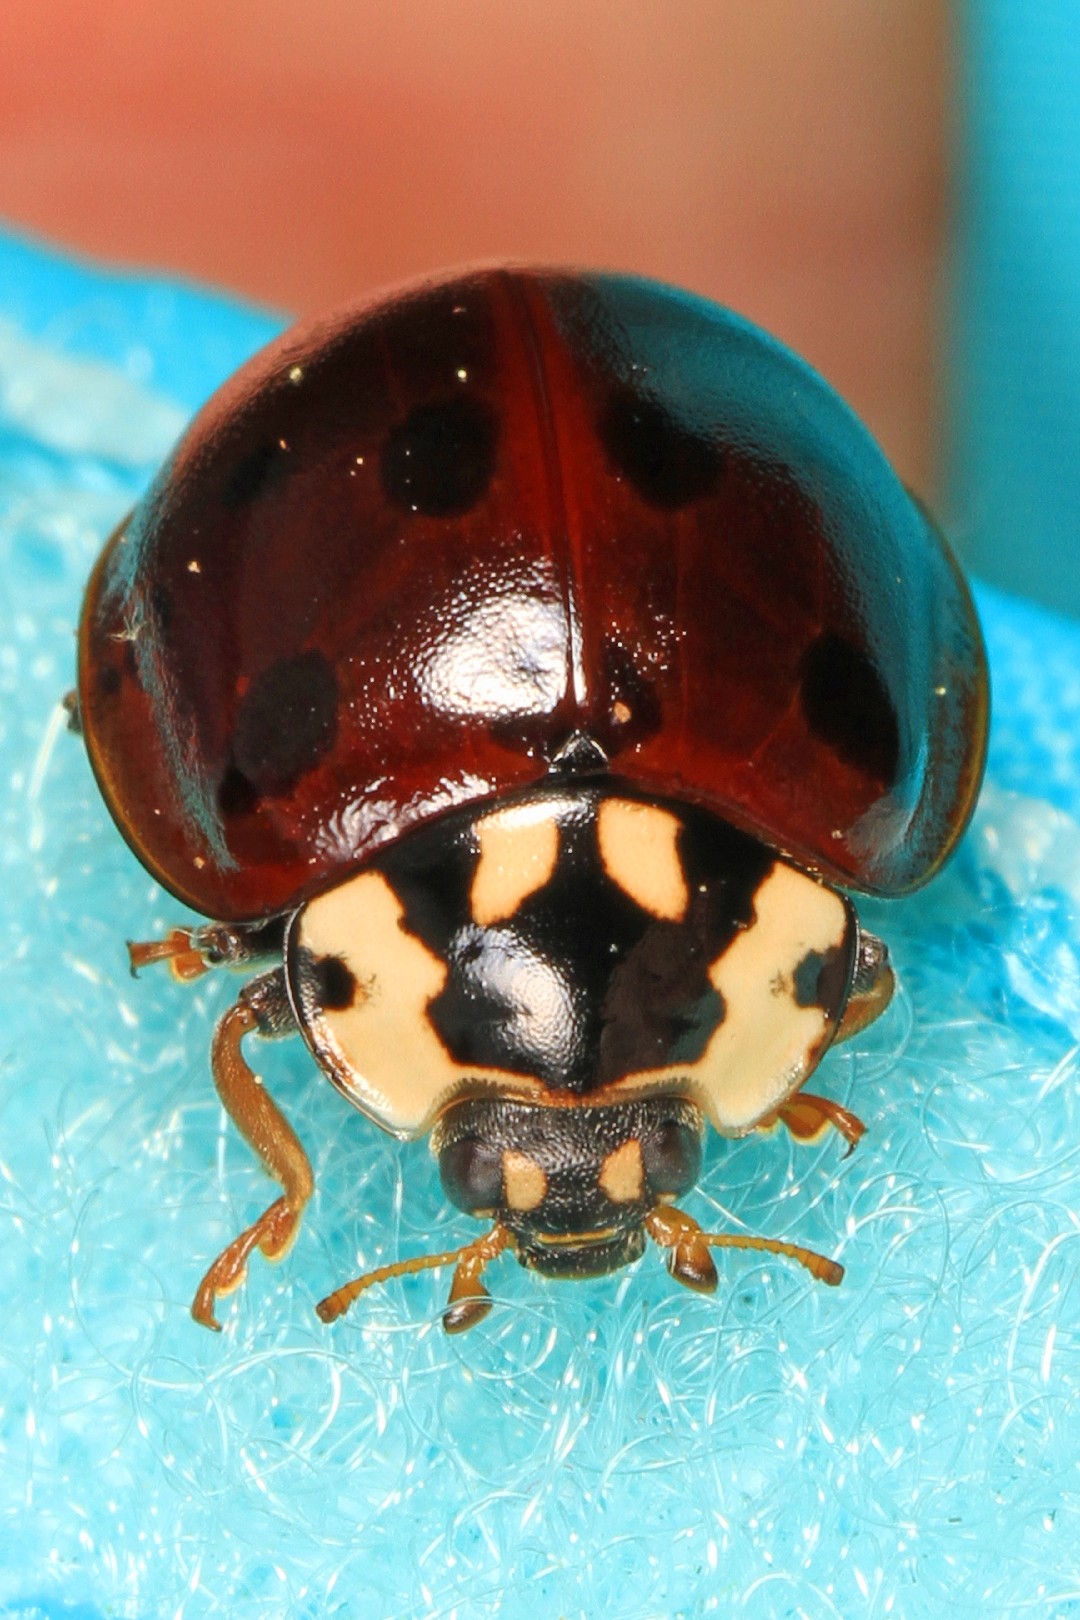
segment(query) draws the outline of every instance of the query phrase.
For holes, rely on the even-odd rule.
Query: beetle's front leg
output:
[[[850,1153],[865,1134],[865,1125],[854,1113],[831,1099],[800,1091],[790,1098],[765,1124],[782,1123],[798,1142],[814,1142],[829,1128],[835,1129],[849,1144]]]
[[[271,1039],[294,1033],[296,1025],[286,990],[284,968],[278,968],[252,981],[218,1023],[212,1047],[212,1070],[217,1091],[229,1115],[270,1176],[281,1184],[284,1194],[223,1250],[201,1281],[190,1309],[195,1320],[216,1331],[221,1328],[213,1313],[216,1299],[244,1282],[249,1257],[257,1247],[270,1261],[283,1257],[299,1230],[303,1211],[314,1190],[313,1173],[306,1152],[292,1128],[245,1059],[240,1044],[252,1032]]]
[[[127,941],[131,973],[136,977],[142,968],[157,962],[167,962],[174,976],[182,982],[190,982],[217,966],[244,967],[265,958],[282,955],[287,918],[274,918],[269,921],[252,924],[212,923],[195,927],[175,927],[162,939],[140,942]]]

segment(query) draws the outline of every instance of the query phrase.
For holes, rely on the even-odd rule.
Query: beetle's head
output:
[[[683,1099],[659,1097],[598,1107],[477,1098],[457,1105],[442,1118],[433,1141],[444,1189],[453,1204],[472,1215],[493,1217],[508,1233],[520,1263],[550,1276],[577,1278],[605,1273],[640,1258],[645,1246],[645,1218],[654,1207],[691,1189],[701,1171],[703,1122],[699,1109]]]
[[[778,1239],[705,1232],[672,1201],[693,1186],[700,1171],[704,1122],[698,1107],[683,1098],[660,1096],[602,1106],[527,1102],[495,1097],[464,1100],[446,1111],[432,1137],[443,1186],[450,1200],[467,1213],[494,1221],[488,1233],[457,1250],[399,1261],[369,1272],[335,1291],[316,1307],[321,1320],[333,1321],[367,1288],[400,1275],[451,1264],[456,1267],[443,1323],[448,1332],[460,1332],[484,1318],[493,1303],[480,1278],[486,1264],[510,1246],[522,1264],[552,1277],[580,1278],[610,1272],[641,1257],[648,1236],[664,1250],[672,1277],[696,1291],[713,1292],[718,1278],[709,1250],[716,1245],[781,1253],[803,1264],[819,1280],[835,1285],[843,1275],[842,1267],[826,1257]]]

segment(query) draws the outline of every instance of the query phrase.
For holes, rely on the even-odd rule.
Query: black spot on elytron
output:
[[[232,741],[232,764],[258,796],[288,791],[303,774],[315,767],[331,748],[336,737],[339,695],[334,669],[320,651],[313,648],[277,662],[254,679],[239,704]]]
[[[598,423],[600,439],[611,461],[646,502],[666,510],[676,510],[711,493],[719,481],[723,464],[722,452],[715,443],[691,431],[658,401],[645,398],[628,388],[613,393]]]
[[[460,516],[473,508],[486,492],[494,472],[499,425],[492,409],[478,397],[464,393],[416,407],[390,434],[381,456],[382,489],[389,499],[404,510],[432,517]]]
[[[232,468],[221,490],[221,502],[226,509],[235,510],[249,504],[283,479],[289,470],[289,457],[278,441],[268,441],[241,457]]]
[[[340,957],[333,955],[315,959],[311,964],[316,1002],[319,1008],[329,1011],[341,1011],[350,1007],[355,1000],[357,988],[356,979],[349,967]]]
[[[115,697],[119,692],[123,683],[123,677],[121,672],[114,664],[104,664],[96,671],[96,685],[98,693],[101,697],[107,699]]]
[[[832,1017],[846,998],[853,970],[851,938],[847,936],[842,943],[823,952],[812,950],[803,958],[794,971],[792,978],[795,1002],[800,1008],[819,1007]]]
[[[888,788],[895,782],[899,765],[900,741],[898,721],[891,699],[875,666],[861,648],[834,632],[825,632],[810,647],[802,658],[800,673],[803,710],[811,730],[847,764]]]
[[[218,787],[217,800],[220,811],[228,819],[255,813],[260,801],[260,795],[252,782],[234,765],[228,765]]]

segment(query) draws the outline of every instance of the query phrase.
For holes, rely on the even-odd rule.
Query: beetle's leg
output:
[[[873,934],[860,932],[857,960],[849,998],[835,1038],[837,1042],[846,1040],[860,1033],[871,1024],[886,1010],[894,993],[896,981],[885,943]]]
[[[162,939],[142,942],[127,941],[131,974],[136,977],[143,967],[159,961],[167,961],[174,976],[182,982],[190,982],[216,966],[245,967],[261,959],[282,954],[287,919],[279,917],[258,924],[230,924],[214,923],[193,928],[177,926]]]
[[[782,1123],[798,1142],[813,1143],[830,1127],[836,1129],[849,1144],[849,1154],[865,1134],[866,1126],[853,1112],[833,1100],[816,1094],[798,1091],[777,1109],[759,1122],[758,1129],[769,1130]]]
[[[72,689],[65,693],[61,701],[61,705],[67,715],[67,730],[73,734],[81,735],[83,730],[80,704],[77,690]]]
[[[195,1320],[216,1331],[221,1328],[214,1315],[215,1299],[243,1283],[250,1255],[257,1247],[269,1260],[277,1260],[287,1251],[298,1231],[304,1209],[314,1190],[313,1171],[304,1149],[294,1131],[242,1055],[242,1038],[254,1032],[270,1039],[292,1033],[296,1027],[286,991],[284,969],[279,968],[252,981],[220,1019],[213,1039],[212,1068],[216,1088],[228,1113],[269,1174],[281,1184],[285,1193],[219,1255],[200,1283],[190,1309]]]
[[[765,1124],[781,1122],[799,1142],[813,1142],[829,1127],[835,1128],[850,1145],[849,1151],[857,1145],[866,1130],[864,1123],[852,1112],[835,1101],[815,1094],[798,1092],[787,1101]]]
[[[734,1247],[781,1254],[800,1263],[818,1280],[832,1286],[838,1285],[844,1276],[843,1266],[814,1251],[784,1241],[748,1235],[704,1232],[693,1218],[673,1206],[659,1204],[645,1216],[645,1228],[657,1244],[668,1251],[668,1268],[675,1279],[697,1292],[710,1293],[716,1289],[718,1278],[709,1250],[714,1247]]]

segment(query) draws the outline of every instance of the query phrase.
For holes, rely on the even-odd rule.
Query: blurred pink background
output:
[[[549,260],[635,270],[685,285],[739,308],[803,351],[869,420],[907,480],[924,489],[932,482],[937,428],[935,341],[946,208],[947,7],[923,0],[496,0],[6,0],[0,15],[0,217],[93,256],[189,275],[295,312],[352,299],[376,285],[445,265],[492,257]]]

